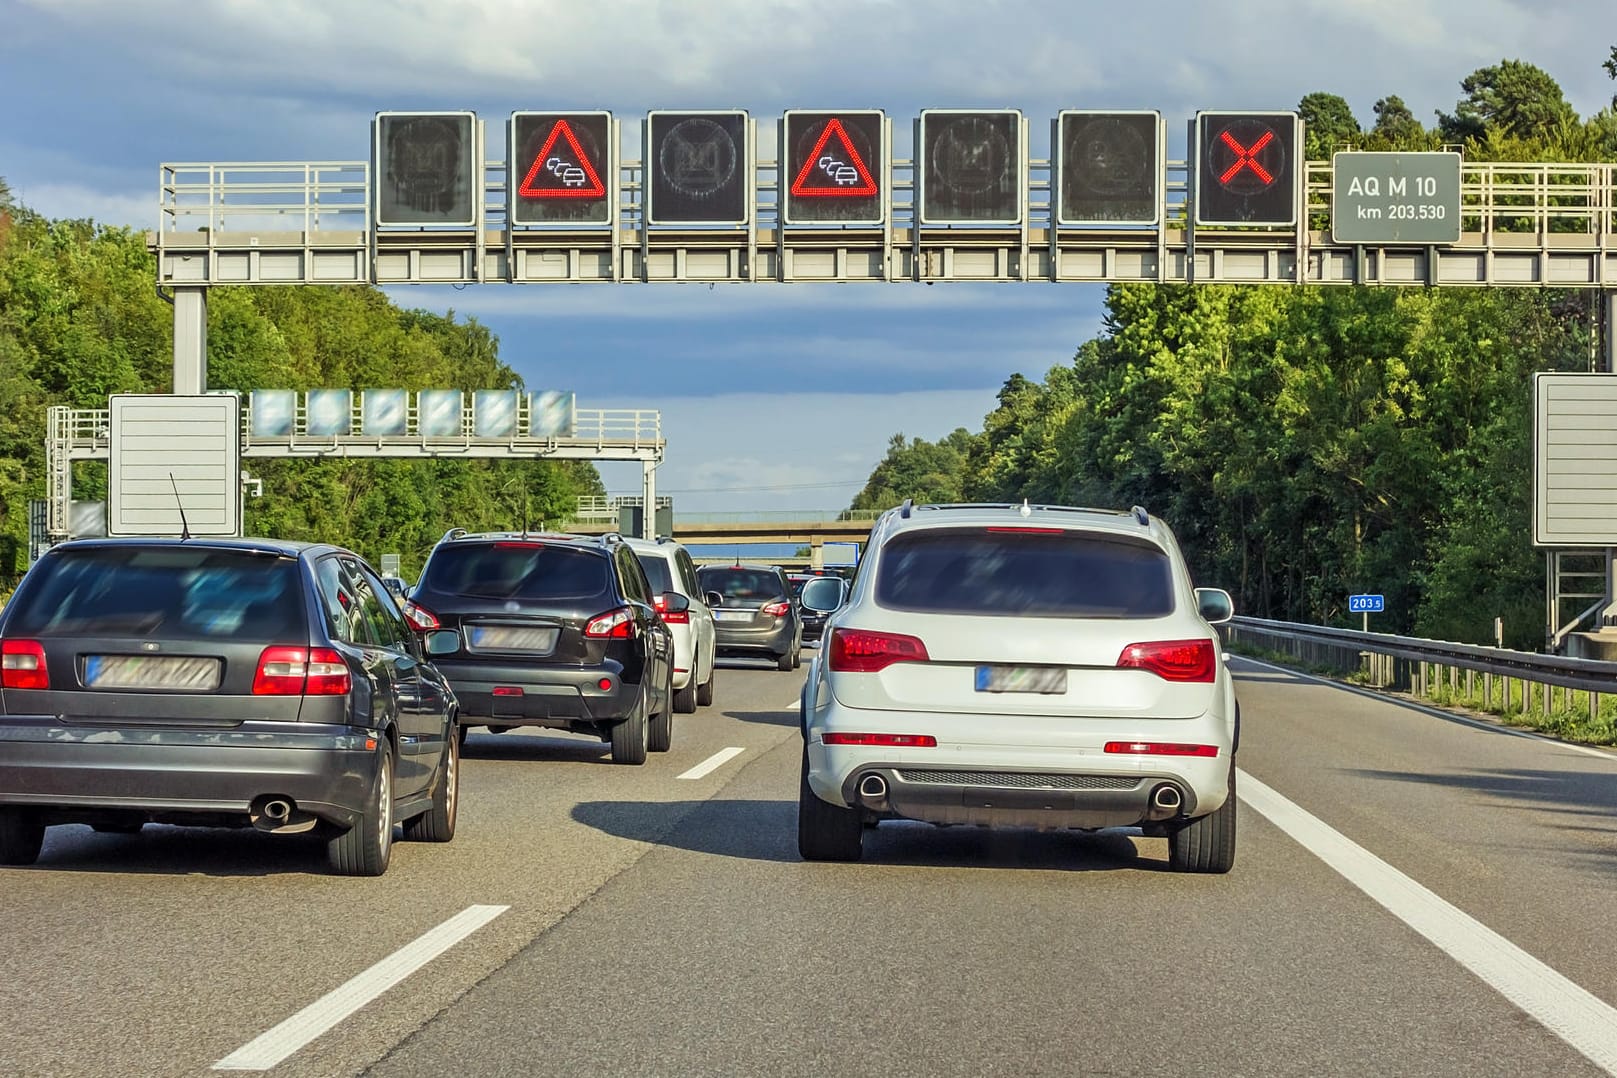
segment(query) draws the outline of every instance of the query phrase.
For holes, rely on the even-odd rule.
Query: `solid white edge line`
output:
[[[1521,738],[1559,747],[1612,762],[1617,762],[1617,754],[1534,732],[1476,719],[1414,700],[1409,700],[1321,677],[1241,655],[1231,654],[1230,658],[1301,678],[1368,698],[1399,706],[1409,707],[1428,715],[1458,722],[1478,729]]]
[[[422,935],[216,1063],[212,1070],[267,1070],[273,1068],[510,908],[506,905],[473,905]]]
[[[1609,1074],[1617,1074],[1617,1010],[1409,877],[1361,847],[1247,773],[1238,770],[1238,797],[1368,896]]]
[[[676,777],[680,780],[690,780],[702,778],[745,751],[743,747],[728,747],[719,751],[704,761]]]

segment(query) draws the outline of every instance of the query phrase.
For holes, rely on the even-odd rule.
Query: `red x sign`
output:
[[[1219,178],[1220,183],[1228,183],[1244,169],[1249,169],[1265,184],[1273,183],[1274,177],[1257,159],[1256,155],[1274,138],[1273,130],[1267,130],[1249,147],[1244,147],[1227,130],[1221,133],[1221,139],[1236,156],[1235,160]]]

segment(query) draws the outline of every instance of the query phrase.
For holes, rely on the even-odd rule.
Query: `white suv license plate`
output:
[[[85,684],[91,688],[164,689],[187,691],[213,691],[220,684],[220,662],[215,658],[166,657],[158,656],[108,656],[92,655],[85,659]]]
[[[1050,695],[1066,693],[1067,687],[1067,669],[1056,667],[978,666],[975,672],[975,688],[978,692],[1001,693],[1034,693]]]

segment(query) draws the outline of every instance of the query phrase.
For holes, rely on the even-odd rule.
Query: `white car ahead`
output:
[[[866,823],[895,818],[946,824],[1094,829],[1135,825],[1168,839],[1172,867],[1195,872],[1228,872],[1235,847],[1235,754],[1239,711],[1215,625],[1233,614],[1227,592],[1195,588],[1170,528],[1144,510],[1118,511],[1023,505],[905,505],[877,520],[848,601],[831,616],[802,696],[803,765],[799,812],[799,852],[808,860],[857,860]]]
[[[659,598],[658,613],[672,632],[675,650],[673,679],[675,712],[690,713],[713,703],[716,645],[714,622],[707,597],[700,588],[694,563],[685,547],[667,538],[655,541],[630,538],[623,540],[643,567],[655,597],[671,592],[683,595],[690,601],[687,611],[671,612],[663,609]]]

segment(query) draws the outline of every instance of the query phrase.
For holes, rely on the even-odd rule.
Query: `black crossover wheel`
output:
[[[380,876],[386,871],[391,855],[393,835],[393,795],[394,761],[390,743],[384,738],[378,740],[376,774],[368,803],[353,826],[328,842],[328,860],[331,868],[336,874],[354,876]]]
[[[439,781],[433,792],[431,806],[428,811],[406,822],[403,836],[411,841],[448,842],[454,838],[458,809],[458,788],[460,773],[460,743],[458,738],[452,736],[447,741],[440,767]]]
[[[648,750],[648,729],[647,712],[650,701],[643,696],[641,703],[630,716],[614,725],[610,732],[611,757],[615,764],[644,765]]]
[[[1211,814],[1197,818],[1169,831],[1169,865],[1176,871],[1202,873],[1226,873],[1233,867],[1236,844],[1236,793],[1234,769],[1232,765],[1228,781],[1228,797],[1222,806]]]
[[[21,807],[5,806],[0,808],[0,864],[11,865],[29,865],[36,861],[42,848],[45,827],[38,815],[31,810]]]
[[[863,824],[861,810],[831,804],[819,798],[808,783],[808,761],[805,749],[802,766],[798,823],[798,842],[800,855],[808,861],[858,861],[862,855]]]

